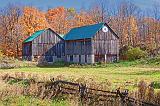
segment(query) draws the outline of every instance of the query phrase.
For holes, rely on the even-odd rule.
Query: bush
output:
[[[152,81],[150,86],[154,88],[155,89],[160,89],[160,82],[156,81],[153,82]]]
[[[128,49],[129,51],[129,46],[125,45],[122,47],[121,47],[119,52],[120,54],[120,59],[123,60],[127,60],[127,56],[126,56]]]
[[[128,60],[134,60],[144,58],[147,56],[147,52],[142,50],[138,47],[135,48],[131,47],[130,47],[127,52],[128,53],[126,53]]]

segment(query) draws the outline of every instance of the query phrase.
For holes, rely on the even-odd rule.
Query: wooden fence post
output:
[[[124,92],[120,92],[120,88],[119,90],[118,88],[117,93],[120,97],[121,99],[121,106],[125,106],[126,98],[128,95],[128,90],[124,90]]]
[[[80,102],[82,106],[83,104],[85,95],[86,89],[86,85],[81,83],[80,85],[79,83],[79,88],[80,98]]]

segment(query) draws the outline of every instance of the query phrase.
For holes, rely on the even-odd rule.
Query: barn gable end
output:
[[[92,49],[94,56],[94,61],[96,62],[103,61],[107,62],[111,62],[119,60],[119,38],[107,24],[104,24],[104,26],[108,28],[108,31],[106,32],[103,31],[102,28],[98,31],[92,39]]]
[[[109,26],[105,23],[98,23],[100,24],[89,25],[71,29],[71,31],[67,34],[65,35],[64,40],[65,38],[66,51],[67,61],[69,62],[88,63],[93,63],[102,61],[104,62],[108,62],[117,61],[119,58],[119,38]],[[105,26],[107,28],[107,32],[103,32],[102,30]]]
[[[40,31],[35,32],[31,37],[29,37],[28,39],[29,43],[30,42],[31,42],[32,54],[31,53],[32,60],[38,61],[36,60],[51,62],[61,60],[63,60],[65,54],[64,47],[64,42],[63,38],[56,33],[51,29],[50,28],[45,30],[40,30],[44,32],[42,32],[37,35],[36,35],[36,33]],[[35,38],[30,41],[29,40],[29,38],[32,38],[33,38],[33,37],[32,36],[36,36],[35,35],[37,36]],[[28,43],[28,42],[23,43],[25,44]]]

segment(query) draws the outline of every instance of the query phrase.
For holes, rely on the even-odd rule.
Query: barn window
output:
[[[29,52],[29,46],[25,46],[25,52],[28,56]]]
[[[85,63],[87,63],[87,55],[85,55]]]
[[[57,58],[61,58],[61,55],[57,55]]]
[[[31,47],[29,45],[25,45],[27,46],[24,46],[24,51],[25,55],[30,55],[31,53]]]
[[[79,55],[79,63],[81,63],[81,55]]]
[[[70,62],[73,62],[73,55],[70,55]]]

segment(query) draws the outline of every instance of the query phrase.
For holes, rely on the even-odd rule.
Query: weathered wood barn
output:
[[[110,62],[117,61],[119,58],[119,38],[109,26],[105,23],[101,23],[92,25],[86,26],[84,26],[76,28],[73,28],[69,33],[64,36],[65,42],[65,53],[67,60],[67,62],[87,63],[104,62]]]
[[[51,29],[50,28],[45,30],[40,30],[36,32],[25,40],[23,43],[23,52],[22,50],[23,59],[31,61],[38,61],[36,60],[42,61],[53,62],[57,61],[64,60],[65,56],[65,46],[64,42],[65,43],[63,38],[56,33]]]
[[[106,62],[113,62],[119,60],[119,38],[111,28],[105,23],[100,23],[98,24],[84,26],[71,29],[63,38],[56,33],[52,30],[50,29],[37,31],[31,36],[24,41],[23,46],[23,55],[24,59],[29,60],[34,60],[38,58],[42,57],[41,61],[53,62],[61,60],[68,62],[81,63],[85,63]]]

